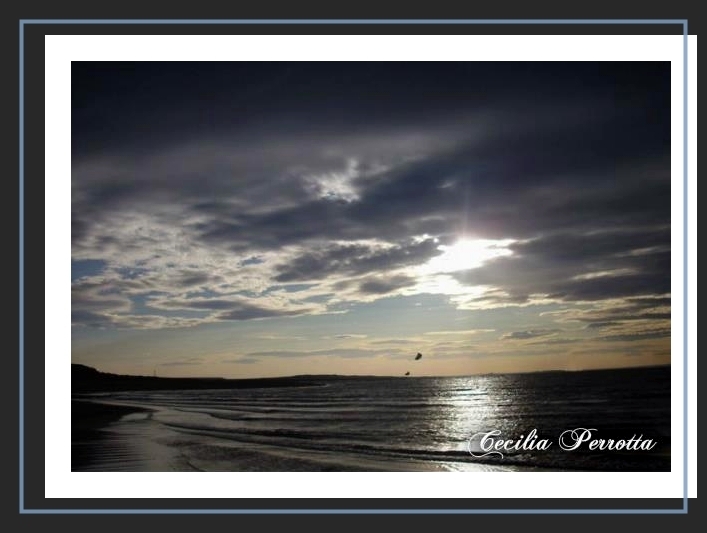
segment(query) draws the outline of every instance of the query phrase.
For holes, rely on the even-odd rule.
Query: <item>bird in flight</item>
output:
[[[421,359],[422,355],[421,353],[417,353],[416,358],[415,356],[415,360],[417,360]]]
[[[410,373],[408,370],[405,374],[405,376],[409,376],[410,374]]]

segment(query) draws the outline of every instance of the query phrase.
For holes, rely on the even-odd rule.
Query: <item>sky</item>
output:
[[[115,373],[164,376],[255,377],[307,374],[450,375],[624,367],[670,363],[670,62],[76,62],[72,62],[72,210],[71,277],[72,361]]]

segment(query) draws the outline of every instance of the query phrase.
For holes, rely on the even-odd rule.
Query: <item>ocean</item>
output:
[[[467,471],[522,470],[545,471],[670,471],[670,367],[452,377],[371,377],[313,376],[305,378],[306,386],[196,390],[129,391],[80,395],[82,399],[139,407],[147,410],[129,412],[97,429],[89,440],[82,432],[72,438],[72,454],[81,455],[81,461],[72,460],[72,470],[121,471]]]

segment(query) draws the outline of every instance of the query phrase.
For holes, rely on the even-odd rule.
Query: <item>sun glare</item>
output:
[[[450,246],[440,245],[439,248],[443,253],[429,261],[425,266],[425,270],[429,273],[448,273],[477,268],[492,259],[500,257],[512,255],[512,251],[507,246],[515,241],[509,239],[503,240],[463,239]]]

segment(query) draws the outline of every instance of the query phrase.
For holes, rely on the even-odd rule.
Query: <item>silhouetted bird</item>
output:
[[[409,376],[410,374],[409,370],[408,372],[405,373],[405,376]]]
[[[415,356],[415,360],[417,360],[421,359],[422,355],[421,353],[417,353],[416,358]]]

